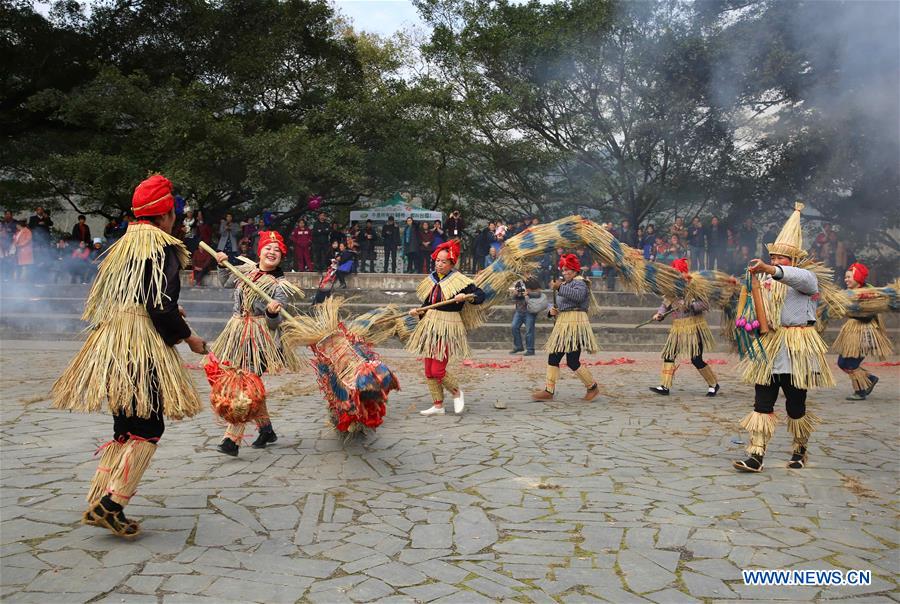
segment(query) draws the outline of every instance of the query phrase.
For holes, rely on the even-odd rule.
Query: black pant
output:
[[[375,260],[376,259],[374,251],[368,252],[364,256],[362,262],[362,272],[375,273]],[[369,268],[370,269],[366,270],[366,265],[368,264]]]
[[[383,272],[388,273],[388,260],[390,257],[391,265],[391,272],[396,274],[396,265],[397,249],[385,247],[384,259],[383,264]]]
[[[691,357],[691,363],[699,370],[707,366],[707,363],[703,359],[703,344],[701,339],[699,333],[698,334],[699,348],[696,356]],[[675,362],[675,358],[665,358],[664,356],[663,360],[664,362],[673,363]]]
[[[754,411],[761,413],[773,413],[779,389],[784,392],[786,399],[786,409],[788,416],[794,419],[802,418],[806,412],[806,406],[807,390],[794,387],[791,383],[791,374],[774,374],[769,384],[755,384],[755,398]]]
[[[327,240],[323,241],[314,241],[312,247],[312,258],[315,271],[324,271],[330,259],[329,255],[331,250],[330,245]]]
[[[114,426],[114,439],[121,443],[125,442],[133,435],[141,438],[155,441],[161,438],[165,430],[164,418],[162,414],[162,403],[157,378],[154,371],[150,378],[150,391],[151,405],[156,408],[156,412],[151,412],[150,416],[146,418],[138,417],[136,413],[136,401],[132,401],[132,412],[130,416],[125,414],[124,410],[113,416]]]
[[[572,371],[576,371],[581,366],[580,359],[581,349],[564,353],[562,352],[550,353],[548,357],[548,364],[552,366],[559,367],[564,355],[566,358],[567,365]]]

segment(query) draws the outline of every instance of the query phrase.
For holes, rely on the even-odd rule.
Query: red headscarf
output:
[[[869,273],[869,269],[864,265],[860,263],[854,263],[847,269],[852,272],[853,279],[861,286],[865,284]]]
[[[689,267],[687,258],[679,258],[674,260],[671,264],[671,266],[680,272],[685,274],[689,272]]]
[[[162,175],[156,174],[146,179],[137,186],[134,192],[132,202],[132,209],[135,217],[143,217],[163,215],[169,212],[174,206],[174,198],[172,194],[173,184]]]
[[[257,252],[257,256],[259,257],[263,248],[267,245],[273,243],[277,243],[283,256],[287,253],[287,248],[282,236],[278,231],[261,231],[259,234],[259,238]]]
[[[448,251],[449,260],[454,264],[456,264],[460,256],[460,244],[458,240],[452,239],[438,245],[430,257],[436,261],[438,254],[442,251]]]
[[[558,267],[561,269],[569,269],[577,272],[581,270],[581,266],[578,257],[574,254],[562,254],[559,260]]]

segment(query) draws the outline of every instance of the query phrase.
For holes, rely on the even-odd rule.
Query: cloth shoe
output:
[[[217,447],[218,451],[227,455],[235,457],[238,456],[239,446],[235,442],[228,438],[225,438]]]
[[[453,399],[454,407],[454,413],[458,414],[462,413],[465,407],[465,403],[463,391],[459,388],[457,395],[455,395]]]
[[[870,375],[869,378],[870,383],[869,387],[865,391],[865,395],[867,396],[871,394],[874,389],[875,385],[878,383],[879,379],[876,375]]]
[[[425,410],[420,411],[420,414],[424,416],[440,415],[444,415],[445,413],[443,406],[437,407],[439,406],[433,406]]]
[[[733,461],[733,466],[740,471],[757,473],[762,471],[764,465],[763,462],[763,455],[752,454],[745,460]]]
[[[259,433],[257,438],[251,445],[253,448],[260,449],[266,448],[267,444],[277,442],[277,437],[271,424],[267,424],[259,428]]]

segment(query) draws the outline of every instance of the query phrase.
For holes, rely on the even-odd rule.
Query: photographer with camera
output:
[[[546,295],[541,292],[540,285],[536,278],[530,277],[524,281],[519,280],[509,290],[516,307],[512,323],[512,330],[514,347],[510,354],[516,354],[525,350],[525,356],[534,356],[535,325],[538,314],[546,311],[549,305]],[[521,328],[524,323],[526,331],[525,340],[525,348],[522,347]]]

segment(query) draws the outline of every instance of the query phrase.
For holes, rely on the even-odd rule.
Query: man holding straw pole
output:
[[[767,327],[760,336],[764,353],[743,360],[743,381],[755,384],[754,408],[739,424],[750,433],[749,458],[732,462],[735,469],[746,472],[760,472],[763,468],[763,459],[777,422],[773,409],[780,389],[786,396],[787,428],[793,439],[793,453],[786,467],[802,469],[808,460],[808,439],[820,420],[806,409],[807,389],[834,386],[834,381],[825,359],[826,346],[816,329],[816,311],[822,285],[803,249],[800,216],[803,205],[799,203],[774,242],[767,245],[772,265],[755,258],[748,267],[753,279],[762,278],[758,285],[760,307],[755,310]]]

